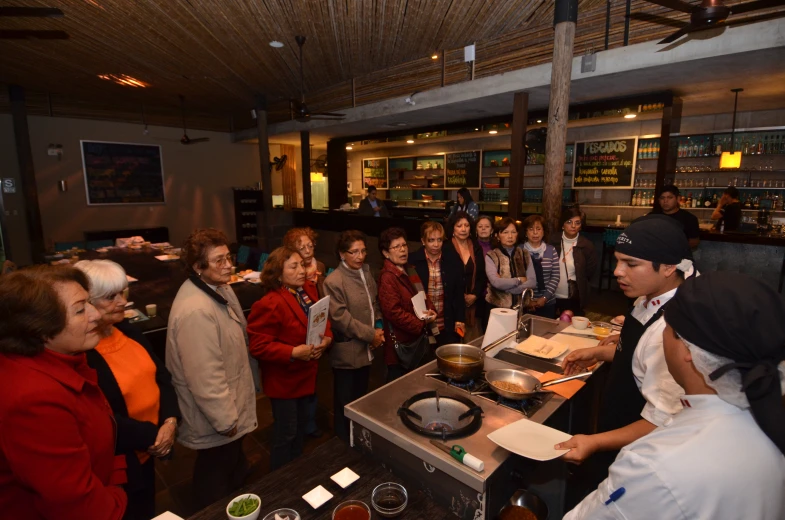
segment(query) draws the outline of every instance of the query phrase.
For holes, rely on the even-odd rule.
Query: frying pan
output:
[[[586,372],[542,383],[533,376],[523,371],[512,369],[494,369],[486,372],[485,376],[492,390],[503,397],[513,400],[522,400],[528,398],[549,386],[575,379],[587,376],[593,374],[590,372]],[[492,383],[497,381],[502,381],[516,384],[525,389],[525,392],[514,392],[501,389]]]

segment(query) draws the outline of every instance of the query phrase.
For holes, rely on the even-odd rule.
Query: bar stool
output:
[[[603,231],[603,245],[600,265],[599,286],[599,290],[603,291],[603,281],[607,278],[608,291],[610,290],[614,272],[615,248],[616,240],[623,230],[618,228],[614,229],[608,228]]]

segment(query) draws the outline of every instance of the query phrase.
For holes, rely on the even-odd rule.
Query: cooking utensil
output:
[[[480,377],[484,366],[484,358],[485,354],[483,350],[474,346],[463,344],[447,344],[436,349],[435,353],[437,360],[437,365],[440,372],[444,376],[456,381],[466,381]],[[451,361],[447,359],[452,356],[460,356],[462,362]]]
[[[590,372],[586,372],[542,383],[533,376],[523,371],[512,369],[494,369],[486,372],[485,376],[490,385],[492,390],[503,397],[514,400],[522,400],[527,398],[549,386],[584,377],[593,374]],[[493,384],[500,381],[512,383],[522,387],[525,392],[516,392],[505,390]]]
[[[482,472],[484,469],[484,462],[469,454],[459,445],[455,445],[449,446],[435,440],[431,440],[430,443],[465,465],[478,472]]]
[[[591,339],[598,339],[596,340],[602,339],[593,334],[594,333],[585,334],[568,332],[564,332],[558,332],[558,334],[561,334],[571,336],[586,338]]]
[[[549,515],[548,507],[544,501],[537,495],[529,490],[519,489],[511,498],[508,504],[499,512],[498,520],[505,520],[508,518],[518,518],[513,514],[519,510],[526,509],[533,513],[537,520],[547,520]]]

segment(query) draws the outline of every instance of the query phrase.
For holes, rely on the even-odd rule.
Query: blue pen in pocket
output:
[[[625,494],[626,490],[624,487],[621,487],[611,493],[608,500],[603,504],[606,505],[606,506],[616,501],[620,498]]]

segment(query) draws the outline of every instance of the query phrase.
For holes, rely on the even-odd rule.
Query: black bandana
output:
[[[785,358],[785,306],[779,294],[760,280],[733,272],[711,272],[685,281],[666,307],[665,320],[680,336],[704,350],[734,361],[709,375],[714,381],[731,369],[738,369],[742,376],[742,389],[749,400],[751,412],[761,428],[780,449],[785,454],[785,408],[782,402],[778,366]]]
[[[618,237],[615,248],[617,252],[644,260],[667,265],[677,265],[684,259],[692,259],[690,247],[683,230],[675,219],[665,215],[651,214],[634,220]]]

